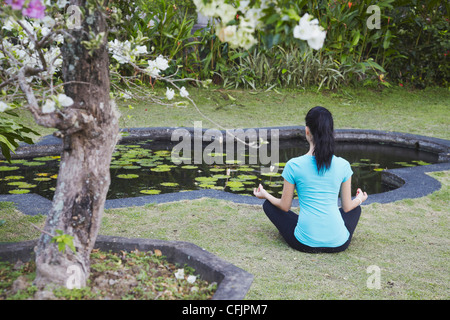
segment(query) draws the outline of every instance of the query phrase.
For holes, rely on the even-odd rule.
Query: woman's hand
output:
[[[366,192],[364,192],[359,188],[358,187],[356,194],[356,198],[360,200],[361,202],[362,203],[367,200],[368,196]]]
[[[253,193],[257,198],[262,199],[266,199],[266,195],[268,194],[266,190],[265,190],[261,184],[259,184],[258,188],[254,188]]]

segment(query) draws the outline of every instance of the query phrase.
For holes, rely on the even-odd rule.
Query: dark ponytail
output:
[[[332,114],[325,108],[318,106],[310,109],[305,118],[306,126],[308,126],[313,137],[314,149],[314,154],[316,161],[318,172],[321,173],[330,168],[333,155],[335,150],[334,129]]]

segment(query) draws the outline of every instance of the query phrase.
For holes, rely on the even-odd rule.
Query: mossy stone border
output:
[[[218,283],[216,292],[213,296],[213,300],[239,300],[244,299],[253,281],[253,275],[219,258],[213,254],[189,242],[156,240],[154,239],[128,238],[109,236],[98,236],[94,247],[109,252],[131,251],[136,249],[140,251],[152,251],[158,248],[169,262],[178,264],[181,266],[187,265],[195,269],[195,272],[205,281]],[[38,240],[32,240],[23,242],[9,243],[0,243],[0,260],[5,261],[29,261],[33,255],[33,250]]]

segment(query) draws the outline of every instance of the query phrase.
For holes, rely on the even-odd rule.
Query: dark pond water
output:
[[[126,145],[118,145],[111,164],[111,175],[112,181],[107,199],[142,196],[143,195],[176,192],[206,188],[212,188],[234,193],[251,195],[254,187],[261,183],[275,196],[280,196],[283,180],[281,174],[285,162],[292,158],[305,154],[308,149],[306,142],[299,140],[291,140],[287,142],[280,142],[278,171],[267,173],[261,173],[261,163],[250,164],[251,160],[238,163],[225,155],[214,155],[223,158],[223,164],[173,164],[170,154],[175,143],[163,144],[148,140],[132,142]],[[344,158],[351,162],[354,173],[352,180],[352,194],[359,187],[371,194],[385,192],[394,188],[382,183],[381,178],[382,170],[411,166],[424,165],[437,162],[437,155],[412,149],[379,144],[363,144],[339,143],[335,154]],[[15,160],[10,164],[5,161],[0,161],[0,194],[17,193],[37,193],[49,199],[53,197],[59,165],[59,156],[48,156]]]

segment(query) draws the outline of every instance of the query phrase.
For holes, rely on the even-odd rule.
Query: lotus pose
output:
[[[261,199],[266,199],[263,205],[263,209],[270,220],[277,228],[289,246],[299,251],[313,253],[326,252],[330,253],[344,251],[349,245],[354,231],[361,215],[361,205],[368,197],[367,193],[358,188],[355,199],[351,198],[351,177],[353,172],[348,161],[334,155],[334,128],[332,115],[328,110],[322,107],[314,107],[307,114],[305,119],[306,125],[305,130],[306,138],[310,147],[308,153],[299,157],[293,158],[287,162],[283,171],[284,184],[281,199],[274,197],[265,190],[261,184],[254,191],[254,195]],[[290,211],[294,193],[295,187],[299,198],[300,211],[298,215]],[[342,208],[338,208],[338,198],[340,192]]]

